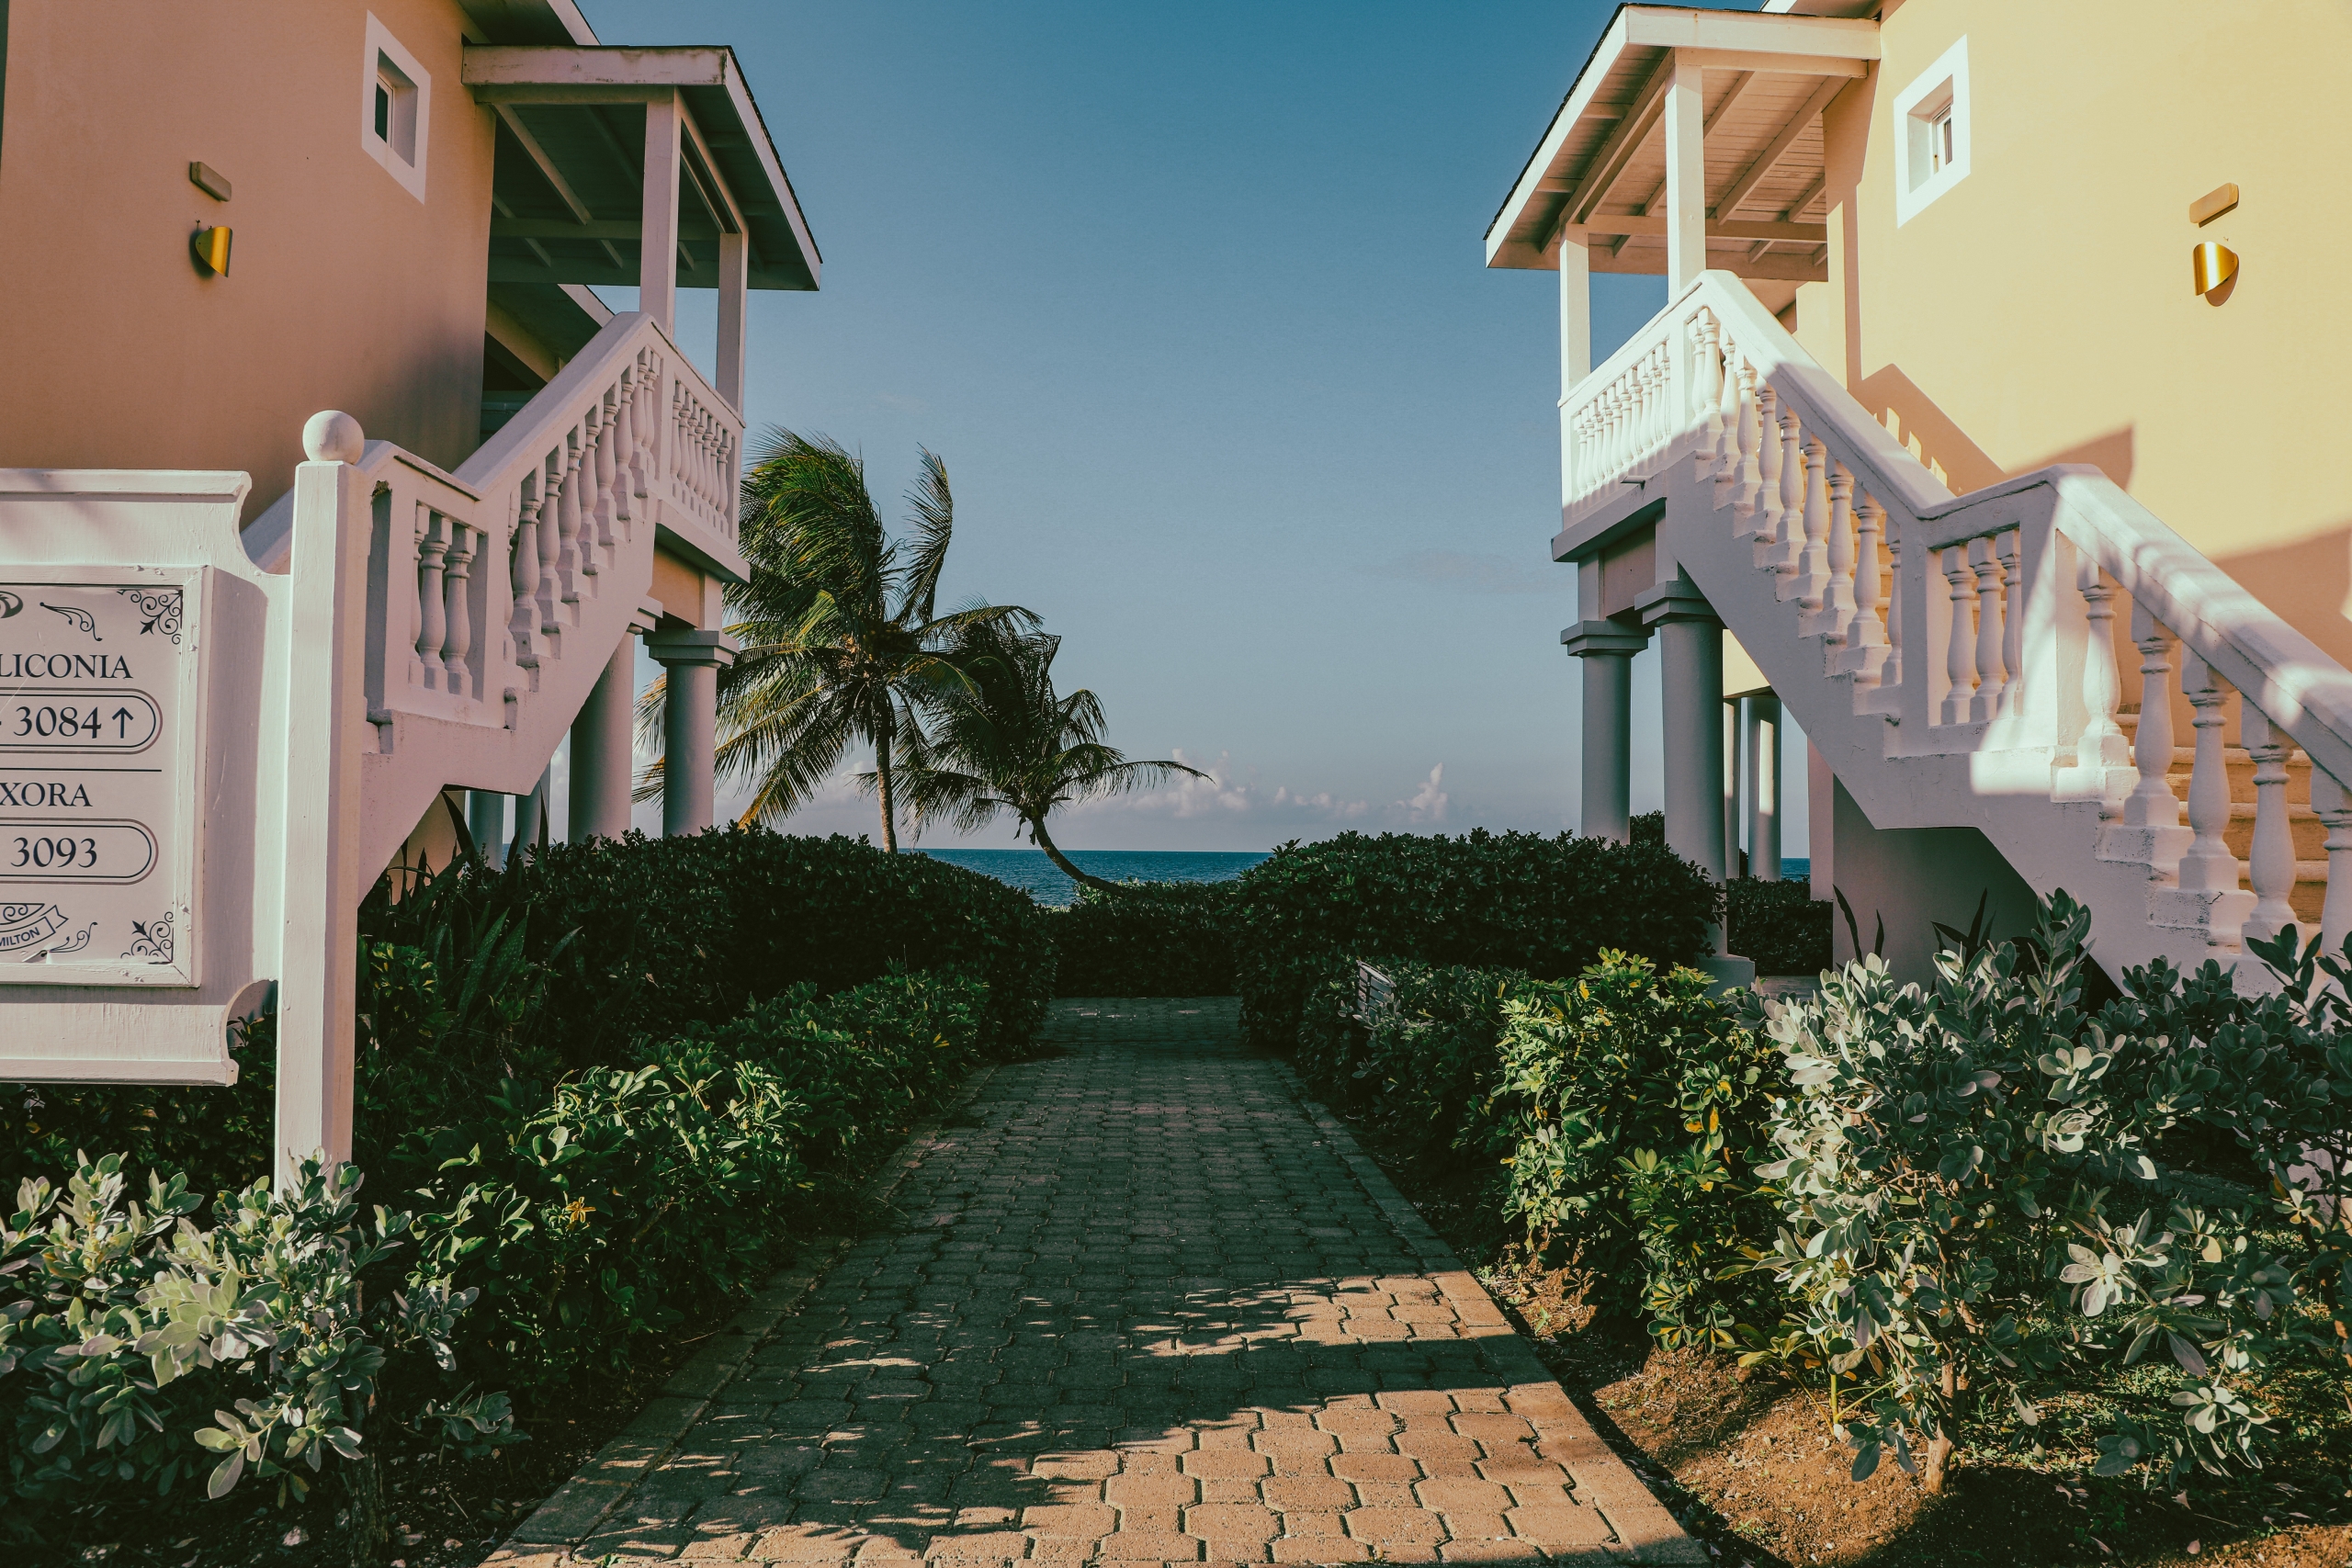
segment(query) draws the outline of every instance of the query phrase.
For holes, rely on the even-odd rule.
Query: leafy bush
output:
[[[1799,1330],[1751,1359],[1809,1344],[1856,1387],[1846,1427],[1865,1475],[1888,1448],[1907,1469],[1924,1448],[1928,1485],[1939,1490],[1952,1449],[1973,1427],[2040,1420],[2039,1400],[2109,1375],[2114,1421],[2099,1441],[2098,1472],[2116,1475],[2145,1461],[2165,1477],[2258,1461],[2274,1432],[2265,1384],[2341,1357],[2346,1331],[2346,1258],[2352,1252],[2345,1130],[2352,1097],[2352,1013],[2342,998],[2349,965],[2281,942],[2250,945],[2286,982],[2278,995],[2244,997],[2216,964],[2186,979],[2163,964],[2128,973],[2125,997],[2086,1014],[2088,914],[2059,894],[2028,939],[1939,955],[1933,987],[1896,986],[1875,957],[1830,977],[1819,999],[1779,1010],[1769,1028],[1793,1084],[1772,1123],[1787,1221],[1769,1262],[1804,1313]],[[2155,1163],[2165,1134],[2186,1122],[2217,1134],[2257,1186],[2186,1180]],[[2144,1362],[2138,1379],[2112,1379],[2115,1370]]]
[[[1231,882],[1198,884],[1128,883],[1109,893],[1080,885],[1074,903],[1064,910],[1047,912],[1046,920],[1057,952],[1057,991],[1063,996],[1126,997],[1217,996],[1233,994],[1236,983],[1231,920],[1238,889]]]
[[[688,836],[561,844],[501,873],[464,867],[393,904],[380,888],[363,911],[364,929],[378,940],[421,949],[433,931],[459,921],[443,904],[460,904],[483,941],[499,917],[525,929],[520,956],[550,971],[541,1033],[573,1067],[619,1061],[635,1037],[666,1033],[691,1021],[717,1025],[803,981],[830,993],[870,981],[891,969],[964,969],[988,985],[983,1050],[1000,1055],[1025,1046],[1053,998],[1053,942],[1035,901],[1005,884],[925,855],[888,853],[854,840],[784,837],[763,828],[735,828]]]
[[[1311,845],[1286,844],[1239,877],[1236,931],[1237,976],[1245,1025],[1260,1045],[1288,1050],[1296,1039],[1304,999],[1330,959],[1363,954],[1424,963],[1516,969],[1544,979],[1574,975],[1607,947],[1625,949],[1665,964],[1696,957],[1720,908],[1720,892],[1699,869],[1658,846],[1481,829],[1461,838],[1349,834]]]
[[[266,1180],[219,1204],[220,1224],[205,1230],[189,1219],[204,1203],[184,1177],[149,1174],[147,1202],[129,1201],[119,1156],[79,1161],[62,1195],[39,1178],[23,1183],[15,1217],[0,1225],[0,1424],[6,1433],[15,1529],[30,1529],[45,1506],[139,1486],[164,1495],[203,1469],[209,1495],[220,1497],[247,1475],[279,1481],[279,1496],[302,1494],[329,1456],[355,1461],[387,1352],[422,1346],[445,1371],[455,1364],[449,1337],[473,1295],[421,1263],[399,1288],[362,1293],[360,1276],[399,1244],[412,1219],[377,1208],[371,1226],[357,1218],[358,1171],[346,1168],[331,1179],[309,1163],[294,1191],[273,1196]],[[432,1414],[462,1424],[477,1441],[500,1442],[511,1436],[504,1396],[466,1394]]]
[[[1471,1143],[1484,1152],[1483,1107],[1496,1077],[1506,1002],[1530,988],[1524,975],[1404,962],[1379,964],[1394,989],[1365,1022],[1354,960],[1331,960],[1303,1009],[1296,1060],[1300,1075],[1335,1103],[1354,1112],[1411,1156],[1423,1156]]]
[[[687,1311],[754,1286],[775,1268],[777,1247],[814,1203],[837,1195],[871,1164],[867,1151],[937,1103],[980,1055],[986,988],[964,976],[891,976],[828,998],[805,983],[719,1027],[691,1025],[675,1039],[639,1045],[634,1064],[582,1069],[548,1087],[511,1081],[485,1098],[473,1116],[412,1133],[382,1155],[385,1178],[409,1190],[419,1210],[419,1244],[436,1268],[481,1296],[460,1347],[470,1364],[526,1399],[580,1376],[620,1369],[639,1343],[680,1323]]]
[[[1724,915],[1728,950],[1754,961],[1758,976],[1814,976],[1831,966],[1832,903],[1813,901],[1807,883],[1736,878],[1724,886]]]
[[[1648,960],[1611,951],[1573,981],[1525,986],[1503,1001],[1498,1067],[1489,1106],[1488,1141],[1509,1168],[1504,1208],[1525,1226],[1533,1253],[1565,1252],[1591,1281],[1593,1305],[1644,1314],[1664,1342],[1732,1345],[1744,1309],[1753,1318],[1754,1285],[1730,1272],[1750,1243],[1770,1236],[1771,1213],[1754,1179],[1753,1164],[1763,1148],[1772,1054],[1741,1021],[1735,1003],[1709,996],[1709,976],[1683,967],[1662,974]]]

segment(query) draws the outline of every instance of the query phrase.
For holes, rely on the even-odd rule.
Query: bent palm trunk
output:
[[[1046,829],[1042,817],[1025,818],[1030,828],[1034,842],[1046,853],[1053,864],[1076,882],[1101,891],[1116,892],[1116,885],[1085,872],[1069,860],[1054,842]]]

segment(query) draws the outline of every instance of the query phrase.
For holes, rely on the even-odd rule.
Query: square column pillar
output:
[[[1703,145],[1704,114],[1702,68],[1678,50],[1663,113],[1667,164],[1668,279],[1669,298],[1694,281],[1706,265],[1706,197]]]
[[[634,641],[624,636],[571,729],[569,840],[579,844],[596,838],[618,839],[628,831],[633,782]]]
[[[1726,878],[1745,874],[1740,848],[1741,813],[1741,767],[1740,698],[1726,698],[1721,705],[1724,763],[1721,775],[1722,805]]]
[[[1580,835],[1625,842],[1630,838],[1630,664],[1649,638],[1645,631],[1611,620],[1588,620],[1562,630],[1561,644],[1583,667]]]
[[[551,794],[551,764],[529,794],[515,796],[514,835],[508,857],[511,862],[520,862],[526,854],[537,852],[542,831],[547,823],[547,806]]]
[[[747,344],[748,236],[741,230],[721,233],[718,242],[718,310],[715,389],[740,416],[743,404]]]
[[[641,214],[639,308],[667,333],[674,335],[682,142],[682,108],[675,92],[646,104],[644,165]]]
[[[1780,698],[1770,693],[1759,693],[1746,699],[1748,834],[1750,845],[1749,875],[1762,881],[1779,881],[1781,877],[1781,826],[1780,802],[1781,755],[1781,716]]]
[[[1587,231],[1581,228],[1563,226],[1558,243],[1562,394],[1563,400],[1591,371],[1590,287],[1589,256]]]
[[[493,871],[503,867],[505,856],[506,795],[475,788],[469,795],[468,826],[477,852],[486,865]]]
[[[663,833],[668,836],[696,833],[711,827],[715,814],[716,680],[718,670],[732,665],[741,645],[724,632],[699,630],[658,631],[646,638],[648,650],[665,669],[664,750],[662,774]]]

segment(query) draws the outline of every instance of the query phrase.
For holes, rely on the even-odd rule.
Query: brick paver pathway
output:
[[[1048,1033],[1068,1054],[996,1070],[960,1114],[912,1146],[892,1196],[901,1227],[849,1247],[814,1281],[787,1281],[746,1316],[738,1344],[714,1346],[632,1429],[527,1523],[492,1562],[531,1568],[601,1558],[958,1567],[1011,1562],[1708,1562],[1597,1437],[1483,1292],[1283,1066],[1241,1048],[1231,999],[1058,1003]]]

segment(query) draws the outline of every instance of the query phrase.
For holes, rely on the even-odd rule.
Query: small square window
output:
[[[1894,99],[1894,147],[1896,178],[1896,220],[1900,227],[1966,176],[1969,168],[1971,129],[1968,118],[1968,77],[1966,40],[1963,37]]]
[[[373,15],[368,16],[361,135],[363,150],[420,200],[424,200],[427,135],[430,120],[431,80],[413,54],[401,45]]]

